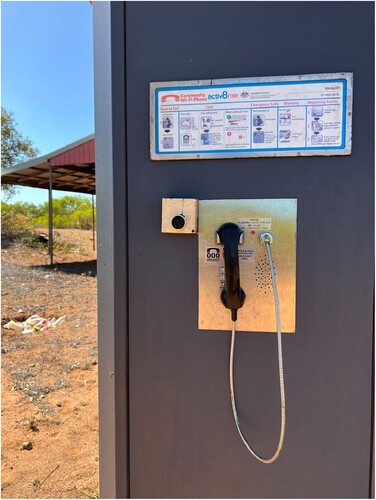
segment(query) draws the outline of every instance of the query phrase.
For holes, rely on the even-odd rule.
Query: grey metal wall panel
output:
[[[371,407],[371,359],[373,255],[373,4],[369,2],[128,2],[126,6],[129,243],[130,421],[130,493],[132,497],[305,498],[361,498],[369,495]],[[232,418],[228,389],[229,333],[200,334],[197,330],[197,238],[160,234],[161,197],[232,198],[298,198],[297,334],[284,337],[287,405],[286,442],[280,460],[270,466],[261,465],[249,455],[239,439]],[[354,71],[353,153],[351,157],[256,159],[153,163],[149,158],[148,82],[328,72]],[[236,385],[240,416],[244,431],[259,452],[270,455],[278,439],[279,411],[276,340],[272,334],[239,334],[236,356]]]
[[[100,463],[100,488],[101,498],[115,498],[129,496],[128,487],[128,414],[127,347],[128,343],[127,320],[127,226],[126,221],[127,205],[125,196],[126,184],[125,103],[124,87],[125,83],[124,6],[122,2],[94,2],[94,37],[95,108],[97,208],[98,246],[98,340],[99,362],[99,412],[100,428],[99,441]]]

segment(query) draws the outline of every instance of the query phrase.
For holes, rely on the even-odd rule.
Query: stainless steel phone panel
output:
[[[246,301],[242,308],[238,310],[237,331],[276,332],[276,326],[272,284],[266,248],[260,241],[260,234],[268,230],[273,236],[272,252],[274,260],[281,311],[282,333],[295,333],[296,261],[296,231],[297,199],[265,199],[263,200],[199,200],[199,329],[208,330],[231,330],[231,312],[221,304],[220,291],[224,284],[224,270],[223,247],[216,243],[216,231],[224,222],[234,222],[244,230],[244,242],[239,247],[240,275],[241,286],[246,294]]]

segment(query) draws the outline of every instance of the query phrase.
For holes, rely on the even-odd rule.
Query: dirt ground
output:
[[[22,321],[34,314],[47,318],[66,316],[66,320],[51,331],[25,334],[2,328],[2,494],[2,498],[99,498],[98,467],[97,334],[96,316],[97,306],[96,253],[93,249],[92,231],[59,229],[55,233],[55,265],[50,269],[47,248],[32,249],[21,245],[5,245],[2,251],[2,326],[10,320]],[[31,442],[32,449],[21,449],[25,442]]]

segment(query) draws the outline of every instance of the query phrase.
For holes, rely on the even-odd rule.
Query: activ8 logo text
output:
[[[225,90],[220,93],[212,94],[207,95],[208,99],[208,100],[215,99],[222,99],[237,98],[239,94],[235,93],[229,93],[229,92]]]

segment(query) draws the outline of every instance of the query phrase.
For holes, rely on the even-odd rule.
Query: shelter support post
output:
[[[49,220],[49,247],[50,263],[51,268],[54,264],[53,259],[53,220],[52,193],[52,189],[53,185],[52,180],[52,169],[50,164],[49,169],[49,189],[48,198]]]
[[[94,194],[92,194],[92,222],[93,240],[93,250],[94,252],[96,247],[95,244],[95,209],[94,198]]]

